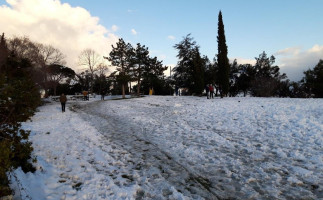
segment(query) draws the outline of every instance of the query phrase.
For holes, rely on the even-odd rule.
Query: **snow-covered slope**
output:
[[[238,98],[209,99],[197,97],[169,97],[150,96],[135,99],[82,102],[69,102],[67,112],[61,114],[59,103],[54,103],[41,107],[31,121],[24,123],[23,128],[32,130],[31,138],[38,160],[36,173],[23,174],[20,170],[16,170],[18,182],[25,190],[21,192],[23,197],[27,195],[33,199],[218,199],[227,198],[250,199],[318,199],[323,197],[323,99]]]

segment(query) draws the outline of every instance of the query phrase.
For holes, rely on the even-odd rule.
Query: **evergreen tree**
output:
[[[0,40],[0,73],[1,73],[5,63],[9,54],[6,41],[5,38],[4,33],[3,33]]]
[[[79,92],[82,91],[88,91],[90,87],[91,77],[90,71],[86,70],[80,73],[75,75],[75,81],[76,81],[78,86],[75,87],[79,88]]]
[[[218,18],[218,34],[217,38],[218,44],[218,50],[217,59],[219,68],[218,75],[220,92],[221,98],[227,95],[229,91],[229,75],[230,69],[229,60],[227,56],[228,52],[225,35],[224,26],[222,18],[222,13],[220,10]]]
[[[205,84],[211,83],[215,83],[215,68],[213,64],[211,62],[207,56],[205,56],[201,59],[203,59],[204,71],[204,80]]]
[[[199,47],[190,35],[189,33],[180,43],[175,45],[174,48],[178,50],[178,54],[177,56],[179,60],[176,67],[173,69],[174,73],[173,78],[174,76],[175,83],[177,87],[187,88],[190,94],[201,94],[204,87],[204,77],[205,63],[201,57],[199,50]]]
[[[317,98],[323,98],[323,60],[320,60],[313,70],[310,69],[304,72],[305,76],[302,80],[302,81],[304,84],[306,91],[309,95],[309,96],[313,96]]]
[[[125,91],[127,83],[131,80],[131,78],[129,74],[130,72],[130,68],[132,65],[132,59],[134,51],[133,48],[129,42],[127,45],[121,37],[114,48],[113,44],[112,46],[112,50],[109,55],[109,57],[103,57],[105,58],[112,62],[112,65],[117,67],[117,71],[119,72],[118,76],[116,77],[118,82],[120,82],[122,86],[122,97],[125,98]]]
[[[150,88],[154,88],[154,94],[158,95],[163,94],[169,94],[169,89],[166,85],[166,83],[164,77],[164,71],[167,70],[167,66],[163,66],[162,61],[159,61],[156,57],[152,58],[149,58],[149,60],[148,65],[146,65],[143,72],[143,76],[142,85],[141,89],[148,92]],[[168,89],[164,88],[167,87]]]
[[[54,94],[56,97],[56,91],[57,87],[61,81],[67,78],[72,78],[75,76],[75,72],[71,68],[56,64],[54,64],[46,67],[48,78],[49,86],[54,90]]]
[[[204,90],[204,80],[205,64],[204,60],[201,57],[198,47],[195,47],[195,51],[194,51],[192,64],[193,66],[192,75],[192,80],[193,80],[191,88],[193,94],[200,95],[202,95],[202,91]]]
[[[176,66],[176,67],[173,68],[175,84],[179,87],[188,88],[190,83],[192,73],[191,70],[191,61],[192,53],[196,46],[196,43],[190,35],[189,33],[180,43],[175,45],[174,48],[178,50],[178,54],[177,56],[179,60]]]
[[[249,92],[252,85],[252,81],[254,80],[256,71],[255,71],[254,67],[250,64],[242,64],[244,65],[239,65],[238,70],[239,76],[237,80],[237,86],[239,91],[243,92],[244,96],[246,96],[248,92]]]
[[[232,97],[236,96],[239,92],[238,82],[239,76],[239,67],[237,62],[236,59],[230,65],[229,83],[229,96]]]
[[[149,54],[148,47],[145,47],[145,45],[142,46],[140,43],[137,43],[137,46],[134,52],[134,55],[132,59],[132,67],[133,75],[135,78],[137,82],[137,96],[140,96],[141,81],[142,81],[144,70],[148,68],[149,66]]]
[[[25,58],[18,57],[16,53],[13,50],[3,61],[2,69],[0,72],[0,164],[0,198],[7,195],[11,194],[10,188],[8,187],[8,183],[7,173],[19,167],[21,167],[24,172],[34,171],[35,170],[30,161],[31,159],[35,161],[35,158],[31,156],[32,149],[32,144],[28,141],[29,131],[21,130],[21,123],[29,118],[35,111],[40,102],[40,96],[37,88],[30,75],[30,69],[32,66],[31,62]],[[0,44],[2,49],[8,52],[6,48],[6,41],[3,36]]]
[[[263,52],[264,53],[260,54],[258,58],[256,58],[256,63],[254,67],[255,72],[255,76],[253,81],[252,82],[251,92],[253,96],[262,97],[268,97],[276,95],[278,95],[277,93],[280,86],[281,81],[287,77],[285,73],[281,74],[280,74],[279,70],[280,70],[278,66],[272,66],[275,62],[275,56],[267,57],[267,53]]]

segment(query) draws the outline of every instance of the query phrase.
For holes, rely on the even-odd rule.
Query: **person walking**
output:
[[[208,83],[205,87],[206,95],[207,95],[207,99],[209,99],[209,86]]]
[[[65,112],[65,105],[67,101],[67,99],[65,95],[64,94],[63,92],[60,97],[61,106],[62,108],[62,112]]]
[[[212,84],[209,85],[210,99],[212,98],[213,100],[214,96],[214,88]]]
[[[101,100],[104,100],[105,95],[105,91],[103,90],[101,90]]]

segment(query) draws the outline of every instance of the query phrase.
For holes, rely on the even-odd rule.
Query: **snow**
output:
[[[149,96],[142,98],[100,101],[99,96],[88,101],[68,102],[66,112],[61,114],[59,102],[52,102],[40,107],[32,120],[23,124],[23,128],[31,130],[30,136],[38,162],[35,164],[38,170],[34,173],[24,174],[19,168],[15,172],[17,180],[13,180],[12,188],[23,188],[22,192],[16,192],[16,197],[39,199],[222,199],[226,198],[251,199],[323,199],[323,99],[255,98],[216,98],[212,100],[200,97],[172,96]]]

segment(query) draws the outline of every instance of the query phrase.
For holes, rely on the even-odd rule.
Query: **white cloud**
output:
[[[283,49],[277,51],[274,55],[276,59],[276,63],[274,65],[280,66],[280,73],[286,73],[287,77],[292,81],[297,81],[301,80],[304,76],[303,72],[309,69],[313,69],[316,66],[320,59],[323,59],[323,45],[316,44],[312,47],[304,50],[300,47],[291,47]],[[236,58],[239,65],[240,64],[250,64],[254,65],[256,63],[256,59]],[[234,59],[230,59],[230,62],[233,62]]]
[[[301,48],[299,47],[289,47],[291,48],[286,48],[278,51],[274,54],[277,55],[277,56],[279,55],[283,55],[281,56],[288,55],[296,55],[300,52]]]
[[[135,29],[131,29],[131,32],[133,35],[137,35],[137,31]]]
[[[170,34],[167,38],[170,40],[175,40],[176,39],[175,36],[171,35]]]
[[[119,27],[115,25],[114,24],[111,28],[113,32],[115,32],[119,30]]]
[[[50,44],[56,48],[60,49],[66,56],[67,65],[77,70],[77,59],[80,52],[86,48],[91,48],[101,55],[107,55],[111,49],[111,44],[115,44],[119,38],[116,35],[110,32],[103,26],[99,24],[99,18],[91,16],[89,12],[83,8],[79,7],[72,7],[66,3],[62,3],[58,0],[6,0],[9,6],[3,5],[0,8],[0,17],[1,31],[5,33],[7,37],[18,36],[27,36],[33,41],[45,44]],[[112,30],[116,30],[117,26],[112,26]]]
[[[254,65],[256,62],[256,60],[254,59],[238,58],[236,58],[232,59],[229,59],[231,63],[236,59],[238,64],[249,64]]]
[[[317,44],[312,47],[312,48],[305,50],[303,50],[299,47],[294,47],[288,48],[281,50],[274,54],[277,59],[277,64],[280,68],[282,73],[286,73],[289,79],[293,81],[298,81],[305,75],[302,73],[310,68],[313,69],[315,65],[319,62],[320,59],[323,59],[323,45],[319,45]]]

